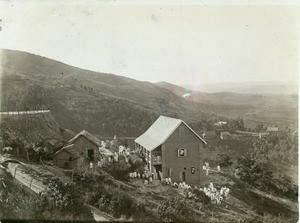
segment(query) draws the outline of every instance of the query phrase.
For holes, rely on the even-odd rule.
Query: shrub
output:
[[[160,206],[158,211],[159,215],[160,221],[165,222],[190,222],[195,220],[195,216],[193,211],[192,210],[188,205],[185,200],[185,199],[177,197],[171,197],[164,201],[162,205]]]
[[[217,160],[221,168],[222,167],[228,167],[232,165],[234,163],[230,160],[232,159],[227,155],[223,154],[218,154],[218,158]]]
[[[205,205],[211,204],[210,203],[211,199],[202,191],[197,190],[199,189],[195,189],[194,188],[193,193],[195,196],[196,201],[200,202]]]
[[[46,185],[46,189],[40,194],[40,199],[42,202],[41,207],[51,213],[50,214],[51,219],[54,215],[56,220],[92,220],[93,217],[88,207],[86,207],[82,201],[81,194],[75,189],[74,185],[68,183],[64,183],[58,178],[50,178],[43,181],[44,185]]]
[[[106,168],[107,172],[109,172],[115,179],[120,180],[127,181],[129,178],[130,166],[129,162],[128,164],[125,160],[119,160],[119,162],[115,162],[111,165]]]

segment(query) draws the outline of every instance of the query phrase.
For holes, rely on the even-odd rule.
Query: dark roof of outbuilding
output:
[[[93,135],[85,130],[83,130],[74,137],[68,141],[69,144],[73,144],[80,136],[83,136],[93,143],[99,147],[101,146],[101,141]]]
[[[57,154],[58,154],[64,151],[72,155],[72,157],[77,158],[81,157],[80,156],[79,152],[77,151],[74,145],[75,144],[71,144],[69,145],[68,145],[64,147],[56,152],[54,153]]]

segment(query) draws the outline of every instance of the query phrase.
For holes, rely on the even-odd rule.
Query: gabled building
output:
[[[212,139],[216,139],[217,137],[217,135],[215,131],[206,131],[202,133],[202,138],[205,140]]]
[[[135,146],[145,157],[149,169],[152,172],[162,173],[163,178],[170,178],[174,181],[177,182],[200,183],[201,177],[205,177],[204,171],[202,170],[204,150],[203,146],[207,143],[203,139],[182,120],[163,116],[160,116],[147,131],[135,140]]]
[[[232,135],[227,131],[222,131],[224,132],[220,132],[220,138],[222,139],[226,139],[230,137]]]
[[[82,164],[83,160],[79,158],[81,158],[81,155],[80,157],[79,153],[75,147],[74,144],[71,144],[64,147],[53,154],[53,158],[54,164],[55,165],[62,168],[69,169],[70,169]]]
[[[88,162],[89,161],[93,162],[98,160],[99,151],[99,147],[101,147],[101,141],[98,139],[96,137],[85,130],[83,130],[75,136],[75,137],[68,141],[68,144],[74,144],[78,151],[80,156],[86,157]]]
[[[267,127],[267,130],[266,131],[270,133],[276,133],[280,130],[279,129],[278,127]]]

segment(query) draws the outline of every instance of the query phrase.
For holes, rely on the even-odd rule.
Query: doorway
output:
[[[154,170],[157,174],[159,180],[161,180],[159,173],[160,172],[162,172],[162,165],[155,165],[153,166],[155,170]]]
[[[186,182],[186,172],[184,171],[185,172],[181,172],[181,180],[184,182]]]
[[[92,149],[88,149],[88,154],[87,154],[90,161],[94,161],[94,150]]]

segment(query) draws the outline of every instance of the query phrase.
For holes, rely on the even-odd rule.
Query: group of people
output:
[[[210,171],[214,172],[216,171],[211,168],[210,167],[208,162],[205,162],[205,166],[204,164],[202,170],[203,168],[204,172],[205,170],[207,177]],[[217,172],[220,173],[221,172],[221,168],[219,164],[217,167]]]
[[[180,194],[188,198],[192,198],[194,197],[193,190],[194,189],[201,191],[205,193],[205,195],[209,197],[212,203],[219,204],[220,204],[229,197],[230,189],[225,186],[220,188],[220,190],[219,190],[215,187],[214,186],[212,182],[208,185],[210,186],[205,186],[202,188],[197,188],[197,186],[193,187],[184,182],[176,183],[175,181],[173,184],[170,178],[166,178],[165,180],[166,184],[170,184],[171,185],[178,190],[179,194]]]
[[[134,153],[134,151],[131,151],[130,147],[122,146],[123,145],[119,146],[119,150],[118,151],[119,155],[124,155],[125,157],[129,156],[131,152]]]
[[[142,179],[144,180],[144,184],[148,184],[148,183],[158,179],[158,174],[156,173],[152,173],[148,171],[144,171],[142,174],[138,172],[135,172],[129,173],[129,177],[131,178],[135,178]]]
[[[206,185],[204,188],[200,188],[199,190],[204,192],[211,200],[211,201],[216,203],[217,204],[221,204],[223,200],[227,199],[229,197],[230,189],[225,186],[226,187],[221,187],[219,191],[218,190],[216,187],[215,188],[212,182],[211,182],[208,187]]]

